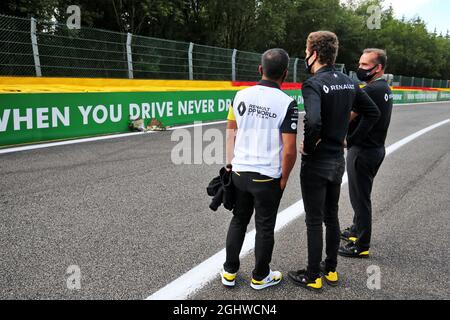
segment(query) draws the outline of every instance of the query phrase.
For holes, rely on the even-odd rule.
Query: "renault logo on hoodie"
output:
[[[325,85],[324,84],[323,89],[325,93],[329,93],[329,88]]]
[[[241,102],[238,107],[237,109],[239,113],[240,116],[243,116],[245,114],[246,110],[246,106],[244,102]]]

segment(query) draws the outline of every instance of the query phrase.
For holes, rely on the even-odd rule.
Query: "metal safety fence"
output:
[[[257,70],[261,57],[261,53],[256,53],[189,43],[83,27],[79,29],[68,28],[66,24],[0,15],[0,76],[23,76],[109,78],[202,80],[245,81],[257,81],[260,77]],[[420,78],[396,76],[393,83],[404,86],[437,87],[448,87],[449,83],[445,80],[424,79]],[[307,78],[304,68],[304,60],[294,57],[290,60],[288,82],[301,82]],[[342,71],[346,68],[341,64],[336,64],[337,68]]]
[[[222,48],[115,32],[92,28],[69,29],[65,24],[0,15],[0,75],[13,76],[80,77],[154,79],[216,80],[233,81],[256,81],[260,78],[257,70],[262,54]],[[288,82],[300,82],[306,79],[303,59],[292,58],[290,62]],[[343,65],[337,65],[343,71]]]
[[[393,85],[397,86],[412,87],[438,88],[449,88],[450,82],[446,80],[440,80],[425,78],[414,77],[410,77],[394,75],[393,84]]]

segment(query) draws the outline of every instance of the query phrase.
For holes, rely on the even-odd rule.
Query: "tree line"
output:
[[[261,52],[272,47],[283,47],[293,56],[303,57],[306,38],[309,33],[316,30],[333,30],[339,37],[341,45],[337,62],[346,64],[347,70],[355,70],[361,51],[367,47],[379,47],[387,50],[389,61],[388,72],[399,75],[443,79],[450,79],[450,33],[442,34],[428,31],[425,22],[418,16],[410,20],[396,18],[392,8],[384,6],[383,0],[349,0],[345,2],[337,0],[147,0],[2,0],[0,4],[0,13],[14,16],[63,21],[67,20],[66,8],[71,5],[79,5],[81,9],[81,25],[87,27],[92,27],[134,34],[248,51]],[[370,17],[369,7],[374,5],[382,7],[381,13],[380,28],[368,28],[367,22]]]

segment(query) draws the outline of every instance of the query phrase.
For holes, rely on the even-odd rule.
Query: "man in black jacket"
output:
[[[306,113],[304,123],[304,141],[301,147],[302,158],[301,171],[301,187],[306,216],[308,251],[308,266],[306,270],[293,271],[289,272],[289,277],[299,286],[312,290],[322,290],[322,272],[328,284],[335,286],[338,282],[338,275],[336,271],[338,250],[340,241],[340,232],[338,216],[338,204],[342,179],[345,170],[344,147],[344,142],[347,135],[351,111],[355,110],[362,117],[355,131],[346,139],[351,143],[356,143],[364,140],[368,133],[379,117],[379,110],[373,101],[346,75],[335,70],[334,66],[337,55],[339,43],[337,37],[334,33],[326,31],[318,31],[310,34],[307,41],[306,58],[306,68],[314,76],[304,82],[302,91]],[[322,226],[324,222],[326,226],[326,260],[321,266],[323,242],[323,235]]]
[[[387,62],[386,51],[379,49],[366,49],[360,59],[360,66],[357,73],[359,79],[367,83],[364,90],[377,105],[382,116],[365,138],[348,144],[347,167],[349,182],[349,194],[354,213],[353,225],[342,232],[340,237],[350,242],[339,249],[339,254],[346,257],[367,258],[369,254],[372,224],[372,214],[371,195],[374,179],[385,157],[385,141],[390,123],[393,105],[393,97],[390,87],[383,77]],[[350,124],[349,133],[354,132],[362,119],[356,110],[352,114],[353,120]]]

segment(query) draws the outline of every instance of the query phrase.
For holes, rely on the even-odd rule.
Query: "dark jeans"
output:
[[[362,148],[354,146],[348,150],[347,161],[347,168],[349,183],[349,191],[350,199],[354,212],[353,225],[350,230],[357,236],[357,246],[364,251],[370,248],[372,225],[372,212],[371,195],[374,179],[385,157],[385,148]]]
[[[319,276],[320,272],[320,262],[322,261],[323,239],[323,223],[325,223],[326,229],[326,258],[325,262],[327,271],[335,271],[337,266],[337,256],[340,243],[340,231],[338,215],[338,205],[342,180],[345,169],[345,161],[343,156],[336,159],[311,160],[303,159],[301,170],[301,187],[306,217],[308,252],[308,265],[307,270],[308,276],[315,278]]]
[[[241,172],[237,173],[233,173],[232,179],[235,189],[235,207],[229,228],[226,243],[226,261],[223,268],[228,272],[235,273],[239,270],[240,264],[239,255],[241,251],[248,225],[255,210],[256,237],[255,240],[255,268],[253,271],[253,279],[260,281],[267,277],[270,272],[270,266],[274,244],[274,231],[278,209],[283,192],[280,186],[280,179],[275,179],[255,173],[247,172]]]

